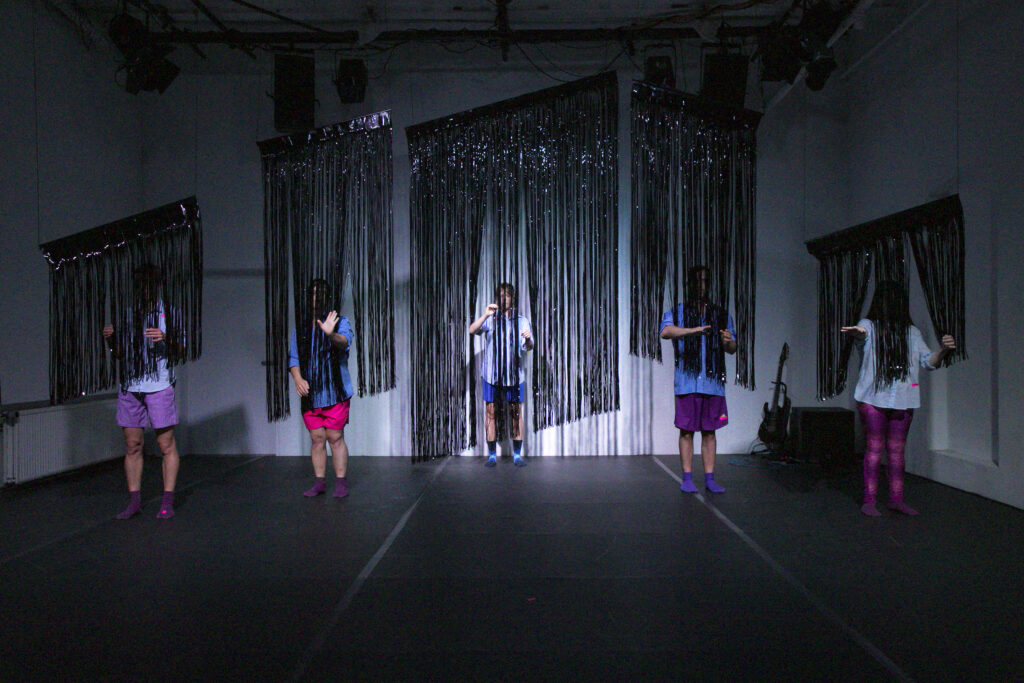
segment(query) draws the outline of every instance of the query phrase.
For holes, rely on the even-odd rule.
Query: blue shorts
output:
[[[492,385],[485,380],[482,380],[482,390],[483,398],[486,403],[491,403],[495,402],[497,397],[502,397],[502,400],[509,403],[523,403],[525,395],[525,383],[520,383],[518,389],[518,396],[515,387],[507,386],[498,386]]]

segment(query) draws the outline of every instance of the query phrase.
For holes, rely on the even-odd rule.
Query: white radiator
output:
[[[3,428],[3,474],[5,483],[22,483],[43,477],[68,471],[124,455],[123,435],[115,420],[116,396],[97,398],[60,406],[6,407]]]

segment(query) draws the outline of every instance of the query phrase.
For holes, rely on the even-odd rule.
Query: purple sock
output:
[[[306,497],[314,497],[325,492],[325,477],[317,477],[314,486],[307,490],[302,494]]]
[[[692,478],[692,472],[683,472],[682,482],[680,488],[681,491],[689,493],[696,493],[698,490],[693,483]]]
[[[333,497],[338,498],[343,498],[349,495],[349,490],[347,482],[347,477],[342,477],[337,479],[336,486]]]
[[[131,518],[139,512],[141,508],[141,491],[129,491],[129,502],[126,508],[115,517],[118,519],[124,520]]]
[[[713,473],[705,473],[705,485],[706,489],[710,492],[719,494],[725,492],[724,488],[723,488],[715,482]]]
[[[174,491],[164,491],[162,495],[160,507],[157,517],[161,519],[171,519],[175,514],[173,505],[174,501]]]

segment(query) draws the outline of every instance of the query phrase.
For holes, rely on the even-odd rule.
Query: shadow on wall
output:
[[[241,404],[198,421],[191,421],[182,425],[183,431],[187,431],[190,443],[201,443],[205,445],[203,455],[249,455],[262,453],[273,454],[275,450],[275,444],[259,444],[257,448],[258,453],[250,453],[249,428],[244,407]],[[146,442],[146,453],[160,454],[155,442],[155,436],[152,431],[147,431]]]

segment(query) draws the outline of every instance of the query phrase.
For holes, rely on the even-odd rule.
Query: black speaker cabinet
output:
[[[815,462],[830,466],[840,466],[852,463],[854,458],[855,416],[853,410],[833,407],[792,407],[791,412],[789,449],[793,456],[799,459]]]
[[[274,54],[274,128],[281,132],[302,132],[314,128],[315,116],[315,62],[313,57],[303,55],[285,54]]]
[[[704,56],[702,85],[700,96],[713,101],[736,108],[744,107],[747,89],[748,69],[749,58],[742,54],[722,54],[712,53]]]

